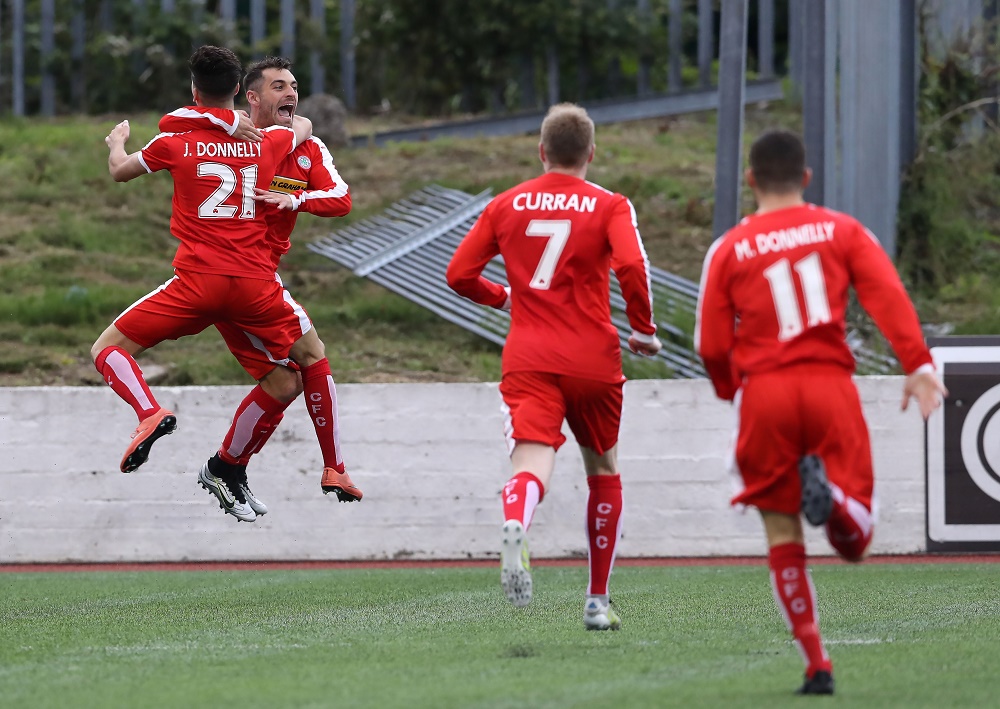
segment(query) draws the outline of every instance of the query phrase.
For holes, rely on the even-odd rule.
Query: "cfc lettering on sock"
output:
[[[596,510],[601,514],[607,515],[611,513],[613,509],[611,503],[603,502],[597,505]]]
[[[595,540],[595,546],[600,549],[605,549],[609,546],[609,542],[608,537],[603,535],[598,535]]]
[[[601,517],[595,517],[595,529],[600,530],[607,526],[608,521],[607,518]]]

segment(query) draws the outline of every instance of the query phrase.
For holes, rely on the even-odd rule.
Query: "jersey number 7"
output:
[[[544,237],[548,239],[534,274],[529,284],[530,287],[539,290],[548,290],[561,254],[565,247],[569,237],[572,225],[570,220],[543,220],[535,219],[528,223],[525,234],[530,237]]]

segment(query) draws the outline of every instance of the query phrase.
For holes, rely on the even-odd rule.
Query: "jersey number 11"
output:
[[[832,318],[820,256],[818,252],[814,252],[791,265],[787,258],[783,258],[766,268],[762,273],[769,282],[779,327],[778,339],[783,342],[794,338],[804,331],[802,314],[799,308],[795,282],[792,270],[798,275],[806,311],[806,328],[830,322]]]

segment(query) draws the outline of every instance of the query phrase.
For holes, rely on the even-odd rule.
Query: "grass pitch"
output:
[[[774,606],[765,567],[619,567],[613,578],[613,595],[625,623],[622,632],[586,633],[581,625],[586,570],[580,567],[536,567],[536,599],[526,610],[509,607],[499,588],[496,568],[263,571],[0,573],[0,703],[5,707],[462,707],[777,707],[817,703],[879,707],[991,706],[996,702],[994,659],[1000,633],[999,564],[814,566],[823,632],[836,669],[837,695],[831,699],[794,697],[803,667]]]

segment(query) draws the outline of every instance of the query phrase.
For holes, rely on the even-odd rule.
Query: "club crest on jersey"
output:
[[[309,157],[303,155],[297,158],[297,163],[304,169],[309,169],[311,166],[311,161]]]

